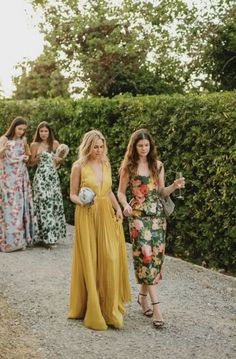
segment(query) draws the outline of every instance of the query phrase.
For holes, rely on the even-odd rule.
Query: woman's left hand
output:
[[[119,207],[116,211],[116,219],[119,220],[119,219],[123,220],[123,216],[121,208]]]
[[[64,159],[56,156],[53,158],[55,165],[61,164],[61,163],[63,160]]]
[[[185,178],[183,177],[177,179],[176,178],[174,182],[175,190],[177,189],[184,188],[185,186]]]

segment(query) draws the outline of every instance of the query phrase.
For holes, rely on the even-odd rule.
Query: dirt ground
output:
[[[20,315],[15,310],[11,308],[7,302],[7,299],[0,295],[0,354],[0,358],[9,359],[23,358],[28,359],[36,359],[41,357],[37,355],[37,350],[38,344],[36,338],[33,337],[28,329],[24,324]]]
[[[0,253],[0,358],[7,359],[106,359],[144,359],[154,358],[169,359],[213,359],[236,358],[236,278],[227,276],[177,259],[166,256],[163,280],[159,286],[161,307],[166,324],[164,329],[159,330],[154,329],[150,319],[142,315],[136,301],[138,290],[134,277],[131,256],[131,246],[127,243],[127,251],[129,258],[129,272],[132,289],[132,302],[127,305],[123,329],[117,330],[110,328],[104,332],[95,331],[85,328],[81,320],[67,320],[67,312],[71,259],[73,227],[68,226],[68,239],[52,250],[36,247],[25,251],[9,253]]]

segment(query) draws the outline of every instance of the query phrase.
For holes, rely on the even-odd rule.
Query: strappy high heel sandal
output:
[[[156,329],[160,329],[163,328],[164,324],[165,324],[163,320],[153,320],[153,325]],[[159,304],[159,302],[154,302],[156,303],[152,303],[153,306]]]
[[[152,312],[151,308],[149,308],[145,311],[141,313],[144,313],[142,314],[148,317],[152,317],[153,315],[153,310]],[[139,296],[143,296],[146,297],[147,295],[148,294],[139,293],[138,296],[137,303],[142,307],[141,303],[139,299]]]

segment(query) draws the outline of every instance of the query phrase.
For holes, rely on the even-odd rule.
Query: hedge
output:
[[[70,153],[63,167],[59,170],[64,197],[67,222],[73,223],[74,206],[69,200],[69,176],[71,165],[77,156],[77,148],[84,133],[89,130],[95,128],[101,130],[107,138],[109,150],[109,155],[113,171],[113,180],[114,192],[117,192],[118,176],[118,169],[126,148],[129,137],[133,130],[143,127],[148,128],[155,140],[158,149],[159,157],[165,164],[166,180],[167,185],[174,180],[176,171],[181,170],[186,178],[186,187],[184,191],[184,201],[178,200],[175,193],[172,197],[177,207],[174,214],[169,222],[167,240],[167,250],[169,254],[182,257],[210,267],[222,268],[228,271],[236,272],[236,250],[235,239],[236,235],[235,214],[235,177],[234,172],[236,148],[235,144],[236,112],[236,92],[219,93],[199,95],[147,96],[134,97],[126,96],[118,96],[112,99],[99,98],[75,100],[58,98],[49,100],[43,99],[22,101],[0,100],[0,134],[4,132],[13,118],[18,115],[23,116],[29,120],[28,141],[30,142],[37,125],[40,121],[47,120],[53,127],[57,137],[61,143],[67,143],[70,147]],[[127,227],[126,228],[126,239],[128,240]]]

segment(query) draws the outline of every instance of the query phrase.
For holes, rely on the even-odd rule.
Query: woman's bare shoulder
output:
[[[72,170],[74,168],[79,170],[80,168],[81,170],[81,165],[78,159],[77,161],[75,161],[72,165]]]
[[[3,134],[0,138],[0,142],[3,143],[7,142],[8,140],[8,138],[4,135]]]
[[[53,140],[53,150],[56,150],[59,145],[60,145],[58,141],[57,140]]]
[[[76,161],[72,164],[71,171],[71,178],[73,178],[79,176],[80,176],[81,170],[81,165],[78,160]]]
[[[30,145],[31,148],[35,148],[39,147],[40,143],[38,142],[32,142]]]

